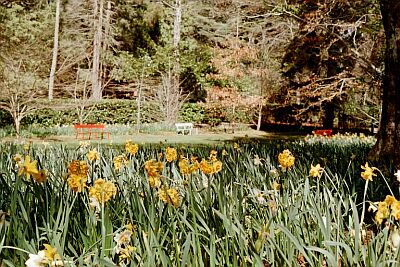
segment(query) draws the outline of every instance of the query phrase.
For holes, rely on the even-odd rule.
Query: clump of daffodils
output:
[[[158,191],[158,196],[164,203],[169,204],[177,208],[180,206],[181,202],[181,197],[179,194],[178,190],[174,188],[169,188],[166,186],[162,186]]]
[[[121,170],[123,166],[124,165],[128,165],[129,161],[129,160],[126,156],[126,155],[122,154],[124,155],[121,155],[114,157],[113,161],[114,165],[114,169],[117,171],[121,171]]]
[[[29,258],[28,259],[25,263],[27,267],[32,267],[51,266],[64,266],[62,260],[61,262],[61,257],[57,252],[55,248],[48,244],[44,244],[44,249],[38,252],[38,254],[29,254]]]
[[[193,173],[197,171],[200,167],[200,165],[197,159],[197,157],[191,157],[190,161],[187,157],[181,156],[179,161],[178,164],[179,169],[182,175],[188,175]]]
[[[129,154],[133,156],[134,155],[136,155],[139,149],[139,145],[137,144],[135,144],[130,140],[129,139],[125,145],[125,151]]]
[[[385,199],[384,201],[378,203],[378,206],[376,210],[375,219],[378,224],[382,223],[384,219],[389,219],[387,218],[391,217],[395,220],[400,221],[400,201],[395,198],[395,197],[388,195]]]
[[[74,160],[69,164],[68,169],[68,176],[67,181],[72,191],[77,192],[82,192],[83,188],[87,187],[86,186],[87,179],[88,175],[88,167],[86,162],[84,161]]]
[[[19,168],[18,175],[26,175],[26,179],[30,181],[31,177],[38,183],[42,183],[46,181],[47,177],[45,171],[43,170],[39,170],[37,167],[37,161],[35,160],[31,161],[30,156],[26,155],[24,159],[22,156],[18,154],[14,155],[14,160]]]
[[[145,169],[147,173],[148,177],[148,181],[151,188],[158,187],[161,185],[161,173],[164,167],[163,163],[161,162],[159,162],[153,159],[150,160],[145,162]]]
[[[281,168],[285,170],[289,169],[293,166],[295,161],[295,157],[292,154],[288,149],[286,149],[278,155],[278,160]]]
[[[199,166],[201,170],[204,174],[208,174],[212,175],[222,170],[222,162],[217,159],[217,151],[213,150],[212,150],[208,159],[209,160],[204,159],[203,158],[199,165]]]
[[[373,176],[375,176],[377,175],[373,172],[378,169],[374,167],[370,167],[369,168],[368,163],[369,162],[365,163],[365,166],[361,166],[361,168],[365,171],[361,172],[361,176],[364,180],[368,181],[372,181],[373,180]]]
[[[177,159],[177,152],[175,148],[167,147],[166,150],[166,158],[167,162],[171,162]]]
[[[89,188],[89,195],[90,197],[95,199],[98,203],[104,203],[108,201],[117,194],[117,189],[115,185],[111,181],[107,181],[101,178],[96,180],[93,186]]]

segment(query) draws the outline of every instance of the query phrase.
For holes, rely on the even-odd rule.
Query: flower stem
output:
[[[102,240],[101,245],[102,243],[101,252],[101,258],[104,259],[105,255],[106,237],[106,232],[104,218],[104,209],[105,207],[104,202],[102,202],[101,207],[101,230]]]
[[[360,223],[361,229],[362,227],[364,218],[365,210],[365,202],[366,196],[368,185],[368,181],[369,183],[368,179],[365,184],[364,192],[363,197],[362,207],[362,211]]]

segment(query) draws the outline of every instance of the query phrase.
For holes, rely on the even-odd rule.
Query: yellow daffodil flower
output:
[[[365,172],[361,172],[361,176],[364,180],[368,181],[372,181],[373,180],[373,176],[375,176],[377,175],[373,172],[378,169],[377,168],[368,166],[368,161],[367,163],[366,161],[365,166],[361,166],[361,167],[364,171]]]
[[[311,168],[309,172],[309,176],[315,178],[320,178],[322,174],[323,170],[323,169],[320,165],[320,164],[315,165],[317,166],[313,166],[311,163]]]
[[[131,139],[130,141],[129,139],[125,145],[125,149],[128,154],[132,155],[136,155],[139,149],[139,145],[137,144],[132,143]]]
[[[178,192],[175,188],[169,188],[165,186],[164,186],[158,190],[158,195],[159,197],[164,203],[169,204],[177,208],[180,206],[181,202],[181,198]]]
[[[89,195],[90,197],[94,197],[100,203],[104,203],[108,201],[117,194],[117,189],[113,182],[107,181],[105,181],[105,180],[101,178],[96,180],[93,186],[89,188]]]
[[[37,160],[31,161],[30,156],[26,156],[22,163],[20,164],[20,168],[18,174],[21,175],[25,174],[28,180],[30,180],[31,175],[35,175],[39,174],[39,171],[37,167]]]
[[[100,156],[96,149],[92,149],[94,150],[90,150],[87,154],[87,157],[89,161],[95,161],[100,159]]]
[[[175,148],[167,147],[166,150],[166,158],[167,162],[171,162],[177,159],[177,152]]]
[[[295,161],[295,157],[292,154],[288,149],[287,149],[278,155],[278,160],[281,167],[285,169],[289,169],[293,166]]]

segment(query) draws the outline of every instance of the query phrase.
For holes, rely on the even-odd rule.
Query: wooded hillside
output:
[[[272,122],[322,124],[326,127],[339,127],[349,123],[368,127],[378,123],[380,102],[380,89],[384,52],[384,34],[377,0],[289,0],[167,0],[163,1],[137,0],[0,0],[0,63],[2,107],[12,108],[12,101],[26,104],[33,99],[131,99],[139,102],[153,102],[162,109],[165,121],[175,121],[183,103],[201,103],[207,109],[228,120],[227,115],[221,115],[219,109],[228,108],[234,112],[245,105],[251,112],[253,123]]]

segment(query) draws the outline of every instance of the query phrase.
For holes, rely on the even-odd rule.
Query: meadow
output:
[[[367,162],[367,155],[375,140],[370,137],[350,135],[338,135],[331,138],[310,136],[303,140],[291,141],[278,140],[259,142],[250,140],[233,143],[205,145],[138,144],[132,141],[122,144],[99,144],[84,142],[73,147],[60,144],[0,143],[0,266],[372,266],[398,266],[400,236],[397,227],[400,216],[400,201],[394,198],[399,194],[395,175]]]

